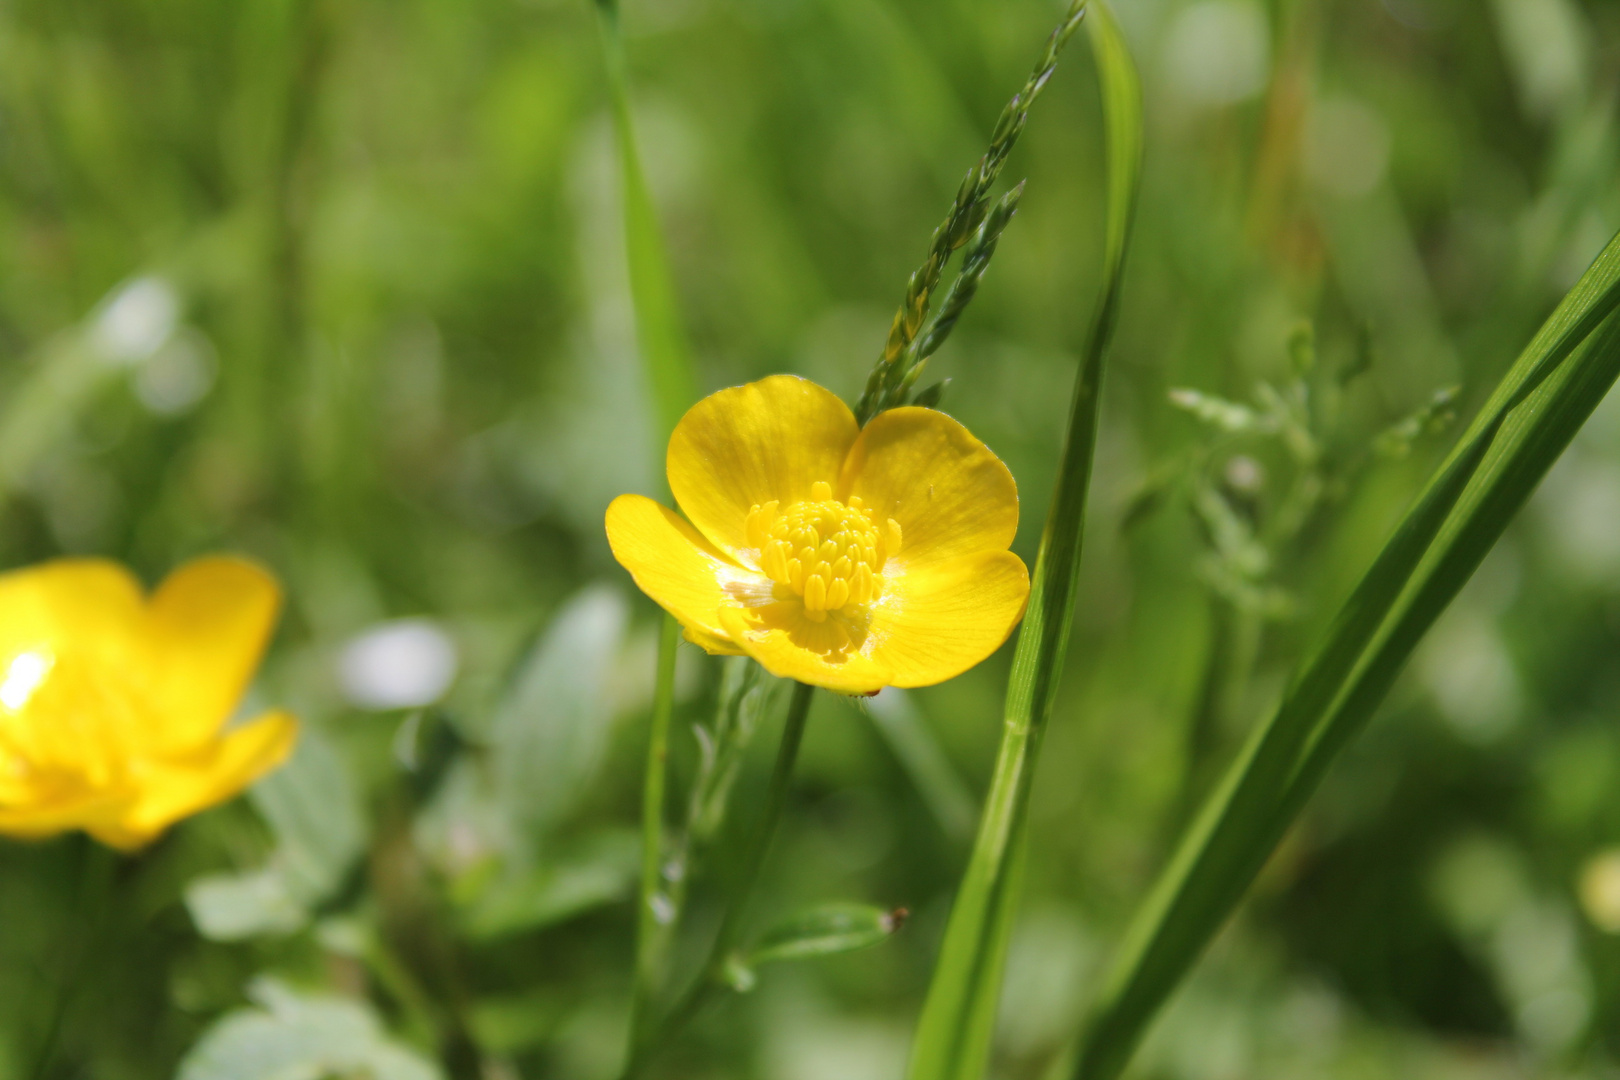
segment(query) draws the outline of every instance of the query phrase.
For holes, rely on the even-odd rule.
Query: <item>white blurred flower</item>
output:
[[[1321,189],[1344,198],[1356,198],[1371,193],[1386,175],[1391,151],[1391,138],[1386,123],[1371,107],[1350,97],[1339,96],[1326,98],[1316,103],[1307,122],[1302,145],[1303,166],[1306,176]]]
[[[1418,673],[1442,715],[1459,736],[1473,743],[1489,743],[1513,728],[1524,705],[1519,675],[1490,614],[1464,606],[1448,614],[1436,627],[1418,655]]]
[[[1200,105],[1215,106],[1232,104],[1250,98],[1265,87],[1268,76],[1270,43],[1266,16],[1259,5],[1248,0],[1200,0],[1180,12],[1166,34],[1163,58],[1170,85],[1180,96]]]
[[[1557,463],[1534,500],[1543,538],[1554,558],[1549,561],[1552,570],[1567,581],[1584,586],[1613,586],[1620,583],[1620,532],[1615,523],[1620,520],[1620,463],[1578,444]]]
[[[174,333],[179,315],[179,300],[171,285],[159,277],[142,276],[130,280],[116,288],[103,303],[93,322],[89,335],[90,346],[107,362],[115,364],[136,364],[154,355]]]
[[[1598,36],[1578,6],[1570,0],[1496,0],[1494,6],[1499,37],[1526,111],[1538,116],[1551,116],[1568,103],[1578,101],[1586,89],[1592,65],[1592,47]]]
[[[1561,904],[1544,901],[1516,909],[1499,927],[1492,942],[1497,978],[1512,1005],[1517,1025],[1527,1039],[1548,1050],[1567,1046],[1581,1034],[1590,1011],[1590,981],[1580,960],[1576,930],[1570,914]]]
[[[133,374],[133,388],[138,400],[153,414],[168,417],[181,415],[189,411],[205,397],[213,386],[217,364],[215,350],[207,337],[198,331],[182,328],[160,349],[136,368]]]
[[[341,688],[347,700],[358,707],[379,710],[425,706],[440,699],[452,683],[458,670],[458,656],[454,643],[435,621],[413,617],[376,624],[350,639],[339,654],[338,669]]]

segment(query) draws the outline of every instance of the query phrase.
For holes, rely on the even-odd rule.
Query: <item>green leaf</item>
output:
[[[309,906],[289,888],[286,876],[277,867],[267,867],[243,874],[210,874],[192,881],[185,890],[185,902],[198,931],[210,940],[223,941],[241,940],[260,935],[285,935],[296,931],[306,924],[310,915]]]
[[[746,964],[752,968],[765,963],[813,958],[860,950],[881,944],[901,928],[909,914],[905,909],[885,909],[870,905],[844,902],[825,905],[796,913],[775,924],[762,935],[746,954]]]
[[[358,793],[341,757],[319,730],[305,724],[295,752],[285,766],[268,774],[251,789],[250,798],[274,831],[278,844],[273,862],[287,878],[292,892],[312,903],[325,898],[338,887],[366,845],[366,825]]]
[[[1554,312],[1511,369],[1340,610],[1326,642],[1295,679],[1275,715],[1257,730],[1188,832],[1135,920],[1084,1028],[1075,1076],[1087,1080],[1111,1080],[1123,1070],[1151,1019],[1238,903],[1339,752],[1368,721],[1427,629],[1451,601],[1620,373],[1620,239],[1618,235]]]
[[[306,725],[291,760],[259,781],[250,791],[250,797],[273,831],[277,844],[266,865],[246,872],[205,875],[187,885],[185,902],[199,932],[210,939],[225,941],[292,933],[306,925],[314,908],[338,890],[366,846],[366,826],[359,798],[344,762],[317,728]]]
[[[569,812],[594,782],[606,750],[613,713],[609,682],[628,624],[628,604],[621,590],[611,586],[597,585],[586,588],[569,600],[523,659],[495,711],[490,730],[491,765],[499,798],[514,825],[533,834],[542,833]]]
[[[905,908],[886,909],[864,904],[843,902],[829,904],[798,912],[773,925],[746,953],[731,957],[725,967],[725,979],[738,992],[751,992],[756,982],[755,968],[767,963],[811,959],[856,951],[881,944],[901,928],[910,914]]]
[[[178,1072],[179,1080],[322,1080],[335,1076],[366,1076],[374,1080],[439,1080],[441,1075],[436,1064],[388,1038],[371,1007],[359,1001],[328,995],[302,995],[276,980],[260,977],[248,991],[259,1007],[232,1012],[213,1025],[185,1057]]]
[[[640,852],[639,834],[617,830],[599,834],[545,864],[490,883],[459,919],[464,933],[474,941],[489,941],[517,933],[535,931],[569,919],[590,910],[626,899],[633,892]]]
[[[1067,654],[1087,492],[1094,451],[1103,363],[1117,318],[1122,272],[1137,196],[1142,146],[1141,94],[1136,70],[1110,11],[1100,2],[1090,5],[1088,25],[1102,90],[1107,150],[1108,208],[1105,239],[1103,288],[1082,353],[1057,485],[1032,578],[1029,608],[1019,633],[1006,705],[1004,735],[971,859],[956,899],[913,1046],[908,1080],[976,1080],[983,1075],[990,1050],[1006,952],[1014,915],[1026,837],[1027,805],[1036,759]]]

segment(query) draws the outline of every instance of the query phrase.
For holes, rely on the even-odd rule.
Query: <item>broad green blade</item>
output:
[[[1258,730],[1188,833],[1129,931],[1107,983],[1086,1025],[1075,1075],[1084,1080],[1110,1080],[1123,1070],[1149,1022],[1241,898],[1336,756],[1373,713],[1426,630],[1451,601],[1612,384],[1620,364],[1620,245],[1617,236],[1556,310],[1506,376],[1342,608],[1326,643],[1301,674],[1268,724]]]
[[[1019,890],[1029,794],[1035,763],[1067,650],[1081,548],[1083,519],[1094,450],[1103,363],[1116,321],[1122,273],[1138,189],[1142,143],[1140,86],[1134,66],[1110,12],[1102,3],[1093,3],[1087,23],[1101,83],[1105,121],[1109,197],[1103,287],[1082,354],[1056,490],[1034,570],[1029,608],[1020,631],[1006,703],[1004,736],[973,851],[955,903],[914,1042],[908,1073],[909,1080],[980,1080],[990,1053],[1007,945]]]

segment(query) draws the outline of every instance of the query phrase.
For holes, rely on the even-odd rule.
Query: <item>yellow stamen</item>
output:
[[[745,520],[745,532],[750,548],[763,549],[769,537],[770,528],[776,517],[779,504],[779,500],[771,500],[762,505],[757,504],[752,507]]]
[[[891,520],[884,523],[855,496],[846,504],[833,498],[831,484],[820,480],[811,486],[811,498],[782,509],[776,500],[751,509],[745,522],[749,542],[760,551],[760,569],[776,584],[802,599],[806,616],[816,623],[852,605],[868,605],[882,592],[881,563],[899,549],[899,526]]]

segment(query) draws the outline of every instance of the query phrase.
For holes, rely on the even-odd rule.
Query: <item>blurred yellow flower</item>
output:
[[[1004,641],[1023,614],[1029,588],[1026,567],[1008,548],[1017,528],[1016,482],[1001,461],[956,420],[934,410],[906,406],[881,413],[862,430],[838,396],[802,378],[775,376],[708,396],[685,415],[672,435],[666,460],[670,487],[686,518],[641,495],[620,495],[607,510],[606,529],[615,556],[641,589],[682,622],[687,638],[713,653],[747,653],[773,674],[845,693],[872,693],[886,685],[913,687],[943,682],[982,661]]]
[[[241,559],[209,556],[177,569],[149,598],[132,575],[117,563],[96,559],[63,559],[0,575],[0,834],[38,838],[77,827],[120,849],[138,848],[184,817],[229,798],[286,757],[296,739],[296,721],[277,710],[225,730],[261,657],[280,608],[280,589],[267,572]]]

